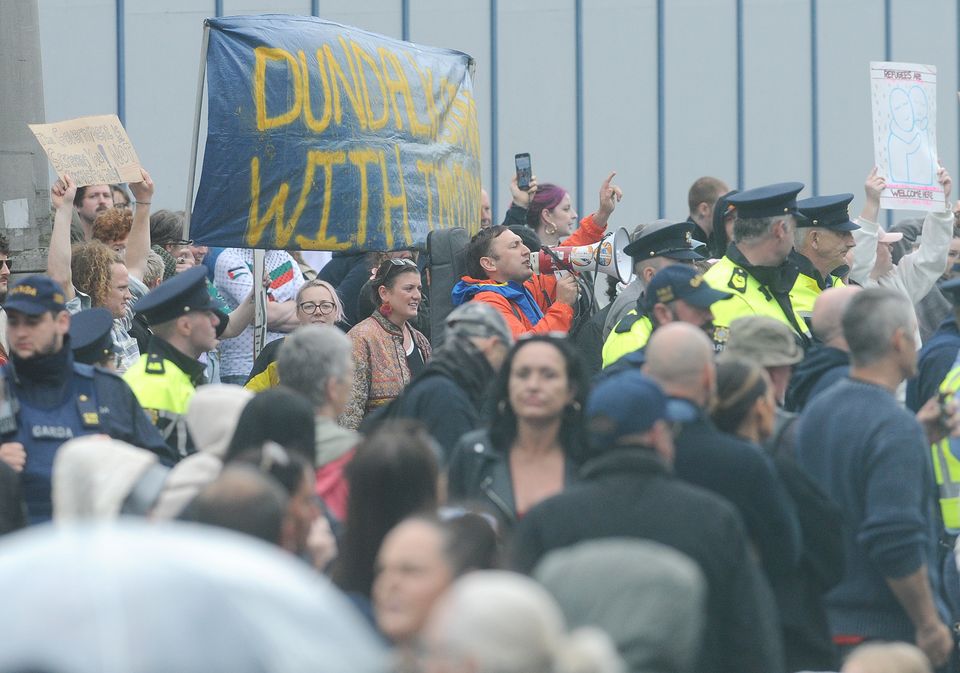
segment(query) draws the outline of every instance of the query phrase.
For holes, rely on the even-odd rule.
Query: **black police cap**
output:
[[[813,197],[797,201],[797,207],[806,219],[806,221],[799,222],[799,226],[810,227],[820,227],[838,231],[853,231],[859,229],[859,226],[850,220],[848,207],[854,197],[852,193]]]
[[[793,215],[797,218],[799,224],[804,217],[798,210],[796,197],[805,186],[799,182],[783,182],[764,186],[744,191],[729,197],[728,202],[735,206],[738,218],[749,219]]]
[[[624,248],[624,252],[636,261],[658,257],[664,257],[680,261],[703,260],[703,256],[694,251],[692,234],[696,225],[690,221],[673,224],[669,224],[651,231],[647,229],[641,231],[640,235]]]
[[[218,308],[211,297],[206,286],[206,266],[197,266],[189,269],[164,282],[139,300],[133,307],[135,312],[143,314],[150,324],[158,324],[175,319],[191,311],[198,310],[216,311]]]

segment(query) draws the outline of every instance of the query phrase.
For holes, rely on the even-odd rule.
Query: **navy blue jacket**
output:
[[[942,322],[933,336],[923,347],[918,356],[918,374],[907,383],[906,406],[916,412],[928,400],[937,394],[941,383],[952,368],[960,350],[960,332],[955,318],[949,318]]]
[[[104,434],[153,452],[166,464],[173,465],[175,458],[126,383],[117,375],[107,370],[73,362],[68,340],[60,352],[51,355],[18,362],[15,357],[0,370],[6,388],[14,401],[15,427],[3,427],[0,441],[23,443],[28,460],[20,476],[30,523],[37,523],[51,519],[51,482],[53,462],[59,446],[71,438],[91,434]]]
[[[880,386],[849,378],[833,386],[809,403],[798,423],[797,460],[843,513],[845,571],[842,581],[827,594],[826,602],[832,634],[912,642],[915,637],[914,627],[884,578],[902,578],[926,566],[934,596],[939,596],[940,576],[937,559],[938,525],[930,450],[921,428],[912,413],[899,406],[893,394]]]

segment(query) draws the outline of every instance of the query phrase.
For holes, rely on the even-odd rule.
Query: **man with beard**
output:
[[[91,434],[104,434],[154,452],[163,460],[172,462],[172,456],[127,385],[117,376],[104,370],[73,362],[69,340],[70,315],[66,309],[64,291],[48,276],[34,275],[21,280],[11,288],[4,307],[8,314],[7,333],[11,359],[0,372],[3,400],[0,404],[0,458],[20,473],[30,523],[40,523],[51,519],[51,480],[54,458],[62,443],[75,437]]]
[[[98,215],[105,212],[114,206],[112,191],[109,185],[88,185],[77,188],[73,200],[74,206],[83,231],[83,240],[92,240],[94,222]]]
[[[683,265],[672,265],[662,269],[654,275],[636,309],[631,310],[621,321],[604,344],[603,361],[605,368],[622,359],[644,349],[653,332],[661,326],[674,322],[685,322],[700,328],[712,338],[713,334],[713,318],[712,307],[716,302],[730,298],[730,293],[718,291],[709,286],[694,267]],[[632,361],[643,355],[631,355]],[[632,363],[642,365],[642,361]]]
[[[852,193],[803,199],[796,206],[807,220],[799,222],[795,235],[795,249],[790,258],[799,268],[800,272],[790,292],[790,300],[795,310],[806,320],[809,328],[816,299],[827,288],[844,286],[837,269],[845,271],[846,255],[855,245],[852,232],[861,227],[851,221],[848,212],[848,207],[853,198]]]

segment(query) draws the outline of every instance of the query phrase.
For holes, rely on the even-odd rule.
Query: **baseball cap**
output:
[[[702,275],[693,267],[684,265],[672,265],[663,268],[653,276],[645,291],[644,298],[644,304],[648,310],[656,303],[667,303],[680,299],[697,308],[708,308],[715,302],[730,298],[732,294],[713,289],[704,280]]]
[[[722,357],[738,357],[751,360],[765,367],[792,365],[804,359],[804,351],[797,342],[795,332],[785,323],[770,317],[755,315],[736,319],[729,325],[729,334]]]
[[[455,329],[464,334],[483,338],[491,336],[499,337],[508,346],[513,343],[513,336],[501,315],[488,304],[472,301],[461,305],[452,311],[445,320],[447,330]]]
[[[677,421],[665,394],[656,382],[634,368],[603,379],[594,387],[587,400],[585,416],[590,446],[594,451],[599,452],[614,447],[622,437],[648,432],[658,420]]]
[[[64,292],[59,284],[47,276],[38,274],[21,279],[10,288],[3,308],[8,311],[16,311],[27,315],[36,316],[48,312],[58,313],[66,309]]]

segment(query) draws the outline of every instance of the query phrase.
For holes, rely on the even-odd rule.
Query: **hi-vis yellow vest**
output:
[[[798,276],[794,285],[789,294],[792,306],[797,313],[805,319],[808,325],[811,317],[815,301],[820,295],[823,292],[815,278],[802,273]],[[832,287],[844,287],[844,284],[840,278],[836,277],[832,277]]]
[[[146,353],[123,374],[123,378],[130,387],[140,403],[169,446],[182,458],[192,451],[188,437],[185,420],[185,415],[190,401],[195,393],[195,388],[188,375],[174,363],[155,354]]]
[[[725,256],[704,274],[704,278],[712,288],[733,294],[730,298],[716,302],[710,306],[714,317],[715,337],[719,349],[726,341],[730,324],[738,318],[751,315],[764,315],[783,322],[795,330],[794,324],[789,320],[771,292],[757,280],[745,269]],[[802,328],[804,337],[810,336],[802,317],[794,310],[795,323]]]
[[[603,346],[602,353],[602,367],[605,368],[622,357],[645,346],[651,335],[653,330],[652,322],[647,315],[638,316],[637,308],[633,308],[627,313],[610,333]]]
[[[944,525],[947,531],[955,534],[960,532],[960,462],[955,458],[950,450],[950,440],[949,436],[932,446],[932,457],[936,481],[939,489],[939,502]],[[960,367],[955,367],[947,375],[940,387],[940,394],[946,396],[947,400],[953,399],[960,386]]]

